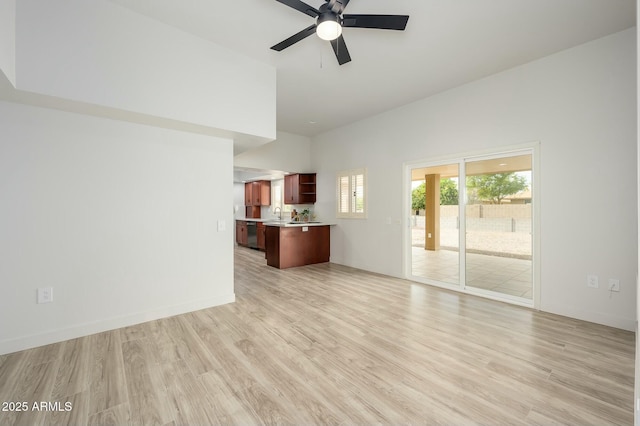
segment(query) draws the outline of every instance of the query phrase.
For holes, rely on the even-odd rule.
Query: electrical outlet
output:
[[[587,286],[591,288],[599,288],[599,280],[597,275],[588,275],[587,278]]]
[[[45,288],[38,288],[37,291],[37,303],[40,304],[45,303],[49,303],[53,302],[53,289],[52,287],[49,287]]]
[[[620,281],[617,279],[612,278],[608,279],[608,289],[609,291],[618,292],[620,291]]]

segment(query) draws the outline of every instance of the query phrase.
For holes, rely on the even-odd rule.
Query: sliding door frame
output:
[[[403,248],[404,278],[412,281],[505,302],[540,309],[540,303],[540,179],[539,175],[540,165],[540,142],[496,148],[477,152],[470,152],[435,158],[411,161],[403,163]],[[531,180],[532,192],[532,276],[533,296],[530,301],[495,292],[482,291],[466,285],[466,224],[465,215],[467,199],[465,180],[467,162],[502,156],[513,156],[519,154],[532,154],[532,164]],[[458,164],[459,182],[458,188],[459,198],[459,250],[458,255],[459,281],[457,285],[416,276],[412,274],[411,181],[411,175],[412,169],[439,166],[448,164]]]

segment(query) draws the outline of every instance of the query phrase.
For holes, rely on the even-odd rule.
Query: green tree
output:
[[[440,205],[457,205],[459,196],[456,182],[449,178],[445,178],[440,180]]]
[[[513,172],[501,173],[481,175],[471,176],[467,177],[467,187],[477,195],[478,199],[489,201],[493,204],[500,204],[505,197],[515,194],[528,188],[527,182],[525,177],[518,175]]]
[[[440,205],[458,205],[458,195],[457,184],[452,179],[447,178],[440,181]],[[426,184],[422,183],[412,191],[412,208],[418,214],[419,210],[425,209],[425,200]]]
[[[412,210],[414,210],[417,216],[420,209],[425,209],[425,199],[426,185],[427,184],[423,183],[418,186],[412,191]]]

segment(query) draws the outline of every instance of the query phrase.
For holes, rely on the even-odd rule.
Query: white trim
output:
[[[358,168],[356,169],[345,170],[336,173],[336,218],[359,219],[366,219],[368,215],[368,185],[367,168]],[[341,191],[341,179],[345,177],[349,178],[349,194],[355,190],[353,186],[353,178],[362,175],[363,183],[363,212],[354,212],[352,209],[352,200],[350,199],[348,206],[348,212],[341,211],[342,192]],[[355,191],[353,197],[356,198]]]
[[[417,282],[457,291],[462,293],[476,295],[513,304],[540,309],[540,261],[541,257],[540,228],[540,179],[538,175],[540,168],[540,142],[536,141],[522,144],[460,154],[443,156],[427,160],[411,160],[403,163],[403,215],[405,222],[403,237],[403,246],[404,278]],[[466,278],[466,271],[464,255],[466,251],[466,239],[462,237],[466,232],[466,224],[464,220],[460,220],[459,238],[459,284],[453,284],[435,281],[412,275],[411,255],[411,173],[413,168],[427,168],[455,163],[459,165],[459,176],[466,176],[466,162],[517,155],[521,153],[530,153],[532,157],[532,234],[533,238],[532,257],[532,276],[533,294],[531,300],[465,286]],[[466,187],[460,179],[459,190],[459,217],[462,219],[466,204]]]
[[[402,216],[404,222],[402,236],[403,245],[402,243],[403,278],[410,280],[412,268],[411,262],[412,256],[412,252],[411,217],[411,205],[412,201],[411,196],[411,171],[412,167],[408,166],[407,163],[403,163],[402,199]]]
[[[568,306],[565,304],[546,303],[545,306],[545,312],[589,322],[629,331],[634,331],[637,323],[632,319],[607,313],[590,311],[581,308],[577,306]]]
[[[459,208],[458,212],[459,232],[458,238],[459,244],[458,260],[459,270],[459,279],[458,288],[468,293],[468,289],[465,284],[466,282],[466,238],[462,237],[466,235],[466,227],[467,223],[466,218],[467,193],[466,184],[462,179],[462,175],[466,177],[466,161],[463,157],[459,164],[458,172],[459,188],[459,200],[458,204]]]
[[[81,337],[155,320],[222,305],[235,302],[235,293],[206,300],[197,300],[181,304],[123,316],[76,325],[43,333],[35,334],[18,338],[0,341],[0,355],[6,354],[36,347]]]
[[[539,142],[530,147],[533,153],[532,164],[532,203],[533,215],[532,219],[533,253],[532,271],[533,275],[532,279],[533,285],[533,307],[540,310],[541,300],[541,231],[541,202],[540,191],[541,183],[540,178],[541,146]]]
[[[414,160],[403,162],[403,167],[408,167],[412,168],[421,167],[429,167],[457,162],[461,159],[472,159],[491,156],[497,153],[508,154],[528,149],[532,149],[541,144],[538,140],[521,144],[509,145],[502,147],[498,147],[462,153],[439,156],[428,159]]]

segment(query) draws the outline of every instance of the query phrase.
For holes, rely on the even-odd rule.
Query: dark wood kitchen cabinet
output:
[[[298,174],[285,175],[284,179],[284,191],[285,195],[284,204],[314,204],[316,201],[316,173],[302,173]]]
[[[254,182],[249,182],[245,183],[245,206],[269,206],[271,203],[271,181],[256,181]]]
[[[237,220],[236,223],[236,243],[239,245],[244,246],[248,246],[248,240],[247,225],[246,221]]]
[[[259,250],[264,251],[265,251],[266,247],[265,240],[266,242],[266,237],[265,230],[266,232],[266,227],[263,222],[258,222],[257,225],[257,246]]]
[[[319,263],[328,262],[330,258],[330,225],[312,226],[301,226],[285,227],[266,225],[266,253],[267,265],[281,269]]]
[[[246,183],[245,184],[245,198],[244,205],[247,206],[252,206],[253,201],[252,194],[252,182],[248,182]]]
[[[271,203],[271,181],[256,181],[254,182],[249,182],[245,183],[245,216],[248,218],[261,218],[261,206],[269,206]]]

